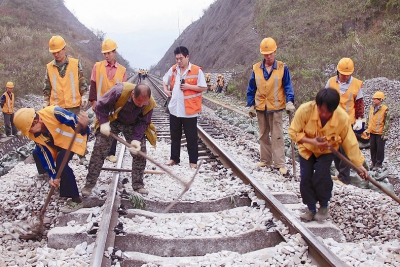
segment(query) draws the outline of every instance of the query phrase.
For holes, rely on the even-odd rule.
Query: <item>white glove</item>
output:
[[[361,130],[362,128],[362,119],[357,119],[354,125],[353,126],[353,130]]]
[[[131,143],[131,147],[128,148],[129,152],[134,155],[138,154],[138,153],[141,149],[141,142],[136,140],[132,140]]]
[[[111,130],[110,126],[110,122],[107,122],[100,125],[100,132],[104,135],[108,137],[110,136]]]
[[[88,97],[87,95],[83,95],[81,98],[81,108],[83,108],[83,109],[87,107],[88,103]]]
[[[294,113],[292,112],[295,112],[295,107],[293,103],[293,102],[290,101],[286,103],[286,111]]]

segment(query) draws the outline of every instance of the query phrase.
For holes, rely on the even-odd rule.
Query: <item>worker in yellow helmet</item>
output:
[[[6,90],[2,96],[1,95],[0,103],[4,117],[5,132],[7,136],[11,137],[17,134],[17,129],[14,124],[13,121],[14,115],[15,109],[14,111],[15,96],[13,92],[14,88],[14,83],[12,82],[7,82],[6,85]]]
[[[95,63],[92,70],[91,77],[91,81],[89,95],[89,101],[91,105],[93,110],[95,110],[97,101],[116,84],[122,82],[126,82],[126,68],[120,64],[116,60],[116,56],[117,54],[116,49],[118,48],[116,42],[111,39],[107,39],[102,42],[101,51],[105,60]],[[114,139],[107,157],[108,160],[115,163],[118,160],[115,156],[116,151],[117,141]]]
[[[207,73],[205,77],[207,86],[207,92],[206,90],[207,94],[210,90],[211,92],[211,74],[209,73]]]
[[[56,105],[68,110],[75,114],[79,114],[81,106],[83,108],[87,106],[88,102],[88,87],[86,83],[80,61],[67,55],[66,48],[66,41],[60,36],[53,36],[49,42],[49,50],[53,55],[54,59],[46,65],[46,72],[43,91],[44,99],[43,107],[51,105]]]
[[[223,88],[225,85],[224,76],[222,74],[218,74],[216,82],[216,93],[221,93],[223,89]]]
[[[340,95],[340,102],[339,106],[344,109],[350,118],[350,122],[356,135],[360,139],[360,135],[363,131],[364,105],[362,88],[363,82],[352,75],[354,71],[354,62],[349,58],[343,58],[338,62],[337,69],[337,75],[329,79],[326,84],[325,88],[332,88],[338,91]],[[339,173],[337,178],[344,184],[350,184],[350,167],[336,156],[334,162]],[[344,149],[340,146],[339,151],[345,155]]]

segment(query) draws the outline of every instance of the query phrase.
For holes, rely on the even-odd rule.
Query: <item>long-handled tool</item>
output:
[[[343,155],[338,151],[330,145],[328,145],[329,148],[332,152],[334,154],[341,160],[345,162],[348,165],[355,171],[359,174],[363,172],[359,168]],[[381,185],[381,184],[367,174],[366,176],[367,180],[377,187],[378,188],[383,192],[389,196],[394,200],[400,204],[400,199],[395,195],[391,192],[382,186]],[[321,137],[317,137],[317,141],[321,142],[326,141]]]
[[[41,210],[38,217],[39,218],[39,222],[36,226],[35,224],[35,229],[33,229],[31,234],[21,235],[18,237],[21,239],[34,239],[38,237],[43,231],[43,225],[44,215],[48,205],[55,190],[55,187],[51,186],[50,190],[48,194],[45,202],[41,209]],[[55,180],[60,178],[60,177],[67,162],[73,145],[77,134],[79,133],[81,128],[80,124],[79,123],[75,128],[75,130],[72,138],[68,148],[67,149],[65,153],[62,161],[56,175]]]
[[[178,181],[185,187],[184,190],[180,196],[181,197],[190,187],[193,182],[194,178],[196,175],[200,165],[198,163],[197,170],[191,180],[187,183],[174,174],[168,169],[162,165],[151,158],[141,151],[138,151],[137,154],[148,160],[164,171],[166,173]],[[119,137],[113,133],[110,133],[110,136],[115,139],[129,148],[131,145],[123,139]],[[163,212],[168,212],[172,207],[172,206],[176,204],[176,200],[173,205],[169,205],[167,209]]]
[[[111,167],[102,167],[102,170],[109,171],[127,172],[132,172],[132,170],[130,169],[119,168]],[[163,174],[165,173],[161,171],[149,170],[144,170],[144,173],[147,174]]]
[[[293,174],[296,179],[296,160],[295,155],[294,142],[291,138],[291,148],[292,162]],[[293,116],[292,112],[288,112],[289,118],[289,127],[290,127],[293,117]]]

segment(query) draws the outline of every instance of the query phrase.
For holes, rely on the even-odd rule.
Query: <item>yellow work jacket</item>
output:
[[[267,80],[264,79],[263,69],[259,66],[264,63],[261,61],[253,65],[253,70],[255,75],[255,79],[257,88],[255,96],[255,106],[256,110],[264,111],[266,108],[271,111],[284,109],[286,104],[286,98],[282,84],[282,80],[284,73],[284,68],[285,64],[281,61],[277,61],[277,69],[272,69],[271,77]]]
[[[81,97],[79,87],[78,59],[68,57],[68,63],[65,76],[61,78],[57,67],[53,65],[53,61],[47,64],[47,69],[50,83],[51,83],[50,105],[55,105],[59,106],[63,108],[72,108],[77,107],[81,105]]]
[[[381,134],[383,133],[385,120],[385,115],[388,108],[387,106],[382,104],[380,109],[374,114],[374,107],[372,106],[370,107],[369,116],[368,128],[367,130],[369,133],[382,135]]]
[[[114,76],[111,80],[109,80],[107,75],[106,68],[107,61],[103,60],[105,61],[97,62],[95,63],[96,67],[96,85],[97,99],[101,99],[99,98],[106,93],[109,89],[113,87],[116,83],[123,82],[123,78],[126,71],[126,68],[121,65],[122,64],[117,64],[117,68],[116,72]]]
[[[185,111],[187,115],[192,115],[196,114],[200,112],[202,108],[202,92],[200,92],[192,90],[185,90],[183,91],[184,97],[184,101]],[[197,85],[198,77],[199,72],[200,68],[199,66],[192,64],[191,65],[191,69],[189,70],[185,79],[185,83],[187,83],[191,85]],[[173,76],[172,74],[170,85],[171,91],[173,90],[177,73],[177,66],[176,64],[172,66],[172,68]]]
[[[39,116],[44,123],[53,138],[53,142],[55,146],[60,147],[64,149],[68,149],[74,134],[74,129],[66,125],[61,123],[55,118],[54,111],[55,106],[50,106],[38,111]],[[86,149],[87,141],[87,135],[82,136],[79,132],[76,136],[74,143],[71,149],[71,151],[82,156],[84,155]],[[49,146],[46,142],[46,137],[40,134],[37,138],[33,133],[28,132],[28,137],[36,143],[46,146],[52,154],[54,160],[56,160],[57,152],[56,148]]]
[[[333,89],[337,90],[340,96],[340,107],[342,107],[346,112],[349,115],[351,124],[354,124],[356,120],[355,111],[355,101],[358,94],[362,86],[363,82],[352,76],[352,80],[347,91],[343,94],[341,94],[339,84],[337,80],[337,76],[330,78],[329,83],[329,87]]]
[[[3,113],[8,114],[13,114],[14,112],[14,102],[15,98],[14,93],[11,93],[12,97],[10,98],[9,94],[6,92],[2,95],[4,95],[6,100],[3,106],[2,111]]]
[[[325,137],[329,144],[337,150],[341,144],[350,160],[357,166],[361,166],[364,162],[364,158],[360,151],[357,139],[352,129],[349,117],[342,108],[338,108],[334,111],[332,116],[325,125],[323,128],[321,123],[315,100],[301,105],[296,112],[288,131],[291,139],[298,144],[299,154],[304,158],[308,160],[313,153],[317,157],[323,154],[331,153],[330,149],[321,149],[309,143],[303,143],[299,144],[299,142],[303,137],[314,138],[318,136],[321,137]]]
[[[205,79],[206,79],[206,83],[207,85],[211,85],[211,77],[210,76],[206,76]]]

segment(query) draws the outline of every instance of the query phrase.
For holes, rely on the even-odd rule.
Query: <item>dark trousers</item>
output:
[[[197,164],[198,156],[198,146],[197,142],[198,138],[197,127],[197,117],[188,118],[184,118],[173,116],[175,115],[170,114],[170,123],[171,145],[171,158],[169,158],[177,163],[181,162],[180,161],[181,142],[182,132],[182,126],[186,137],[187,147],[189,157],[189,162]]]
[[[115,157],[116,153],[117,140],[115,139],[114,138],[110,148],[108,155],[109,156],[114,155]]]
[[[300,190],[301,194],[303,203],[310,207],[311,206],[315,206],[318,201],[321,206],[326,206],[331,197],[332,187],[333,189],[333,184],[330,173],[330,167],[332,163],[334,156],[332,153],[320,155],[317,159],[313,153],[308,160],[300,156],[300,177],[301,175]]]
[[[386,140],[381,139],[381,135],[375,134],[370,134],[370,147],[371,161],[374,166],[376,166],[381,167],[384,159],[384,154],[385,144]]]
[[[4,117],[5,132],[7,136],[12,135],[10,134],[16,135],[18,131],[15,125],[14,124],[13,120],[14,118],[14,114],[9,114],[3,113]]]
[[[344,183],[347,184],[351,183],[350,182],[350,166],[345,163],[345,162],[341,160],[337,157],[335,157],[334,160],[335,166],[339,173],[338,175],[338,179]],[[339,151],[339,152],[347,158],[348,158],[342,146],[340,144]]]

